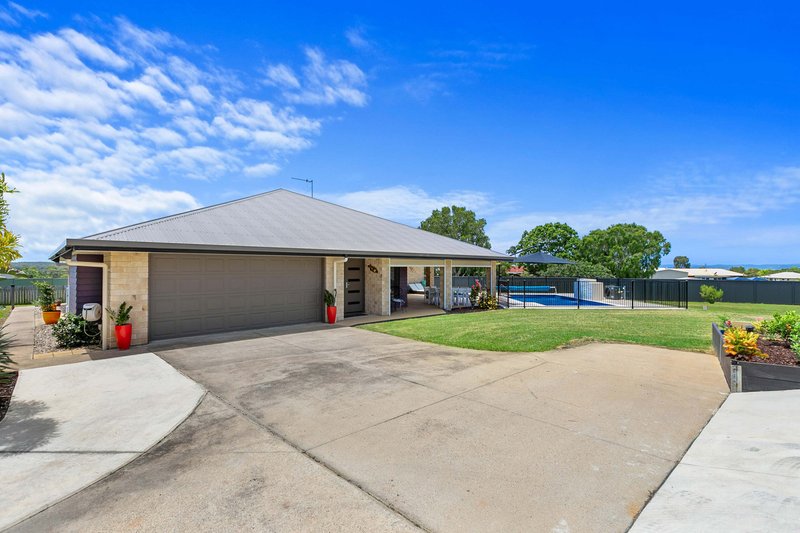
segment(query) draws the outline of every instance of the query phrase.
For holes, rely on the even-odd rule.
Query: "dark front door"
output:
[[[364,259],[350,259],[344,264],[345,268],[345,303],[344,312],[345,316],[352,316],[364,313],[365,308],[364,291],[365,293],[364,270]]]

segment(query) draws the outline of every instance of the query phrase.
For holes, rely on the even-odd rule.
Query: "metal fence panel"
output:
[[[696,302],[703,302],[699,295],[700,285],[710,285],[723,290],[724,294],[722,301],[732,303],[751,303],[800,305],[800,282],[790,281],[717,280],[716,280],[688,280],[689,301]]]
[[[499,279],[497,290],[500,305],[507,308],[608,308],[653,309],[686,308],[688,304],[687,282],[667,280],[624,279],[620,278],[596,279],[537,277],[508,277]]]

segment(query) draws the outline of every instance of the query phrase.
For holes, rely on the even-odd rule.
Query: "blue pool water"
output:
[[[577,307],[578,303],[577,298],[551,294],[523,295],[512,295],[510,299],[520,304],[525,303],[534,303],[546,306],[564,306]],[[580,306],[585,306],[606,307],[610,305],[602,303],[589,300],[581,299]]]

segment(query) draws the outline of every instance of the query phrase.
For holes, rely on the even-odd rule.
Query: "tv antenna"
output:
[[[292,177],[291,179],[308,183],[310,183],[311,189],[311,197],[314,198],[314,180],[312,179],[308,179]]]

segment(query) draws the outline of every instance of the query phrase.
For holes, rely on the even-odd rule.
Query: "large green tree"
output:
[[[674,268],[691,268],[691,264],[689,258],[683,255],[675,256],[673,260],[673,264]]]
[[[570,264],[557,264],[549,265],[539,271],[538,275],[549,277],[569,277],[592,278],[608,278],[613,277],[612,272],[605,266],[585,261],[580,260]]]
[[[0,270],[7,272],[11,267],[11,262],[22,257],[19,251],[20,245],[18,236],[8,228],[9,207],[5,195],[18,192],[18,191],[7,184],[4,172],[0,172]]]
[[[614,276],[635,278],[651,276],[661,264],[661,258],[670,252],[672,246],[659,231],[649,231],[643,226],[633,223],[613,225],[605,229],[593,230],[582,239],[579,250],[580,259],[602,265],[609,269]]]
[[[477,218],[475,212],[464,207],[453,205],[434,210],[430,216],[421,222],[420,229],[476,245],[485,248],[491,248],[490,241],[485,232],[486,220],[482,218]]]
[[[529,230],[524,231],[518,244],[509,248],[507,252],[513,255],[524,255],[539,252],[543,252],[567,259],[572,259],[576,257],[580,241],[578,233],[569,225],[561,222],[550,222],[535,227]]]

